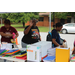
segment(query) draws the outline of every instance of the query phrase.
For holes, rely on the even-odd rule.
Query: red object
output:
[[[17,59],[27,60],[27,56],[20,57],[16,56]]]
[[[41,61],[42,60],[48,56],[49,55],[45,55],[47,56],[41,57]]]
[[[8,34],[12,34],[14,32],[16,35],[17,31],[14,27],[10,26],[9,30],[8,30],[4,27],[6,26],[2,26],[0,30],[0,32],[2,32]],[[14,39],[12,37],[6,36],[2,36],[1,41],[2,42],[6,42],[11,43],[11,39]]]

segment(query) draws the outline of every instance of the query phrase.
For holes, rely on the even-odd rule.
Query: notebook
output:
[[[45,62],[54,62],[55,58],[55,56],[48,56],[42,60]]]

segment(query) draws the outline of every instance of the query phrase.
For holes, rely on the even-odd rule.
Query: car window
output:
[[[75,25],[71,24],[68,24],[68,26],[73,27]]]
[[[65,24],[65,26],[68,26],[68,24]]]
[[[75,28],[75,23],[74,26]]]

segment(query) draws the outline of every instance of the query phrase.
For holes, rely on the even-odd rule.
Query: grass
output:
[[[11,26],[15,27],[17,30],[18,31],[24,31],[23,25],[21,24],[11,24]],[[38,27],[40,32],[48,32],[49,31],[49,27],[39,26]],[[4,24],[1,25],[0,23],[0,27],[4,25]],[[51,30],[53,29],[52,27]]]

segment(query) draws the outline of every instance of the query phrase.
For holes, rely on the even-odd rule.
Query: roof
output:
[[[39,16],[48,16],[50,12],[45,12],[47,13],[39,13]]]

